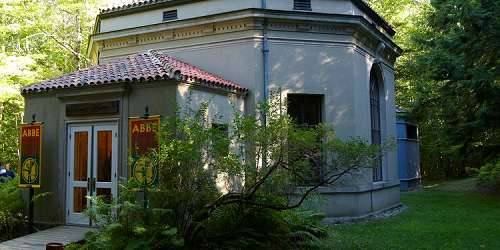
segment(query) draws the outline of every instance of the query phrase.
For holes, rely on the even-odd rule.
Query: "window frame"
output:
[[[375,66],[370,72],[369,90],[370,110],[370,121],[371,141],[372,145],[382,145],[382,114],[381,110],[382,110],[383,91],[383,87],[381,78]],[[375,162],[375,165],[373,166],[372,181],[375,182],[379,182],[384,181],[383,158],[381,155]]]
[[[287,93],[287,113],[290,117],[296,124],[297,128],[304,129],[311,128],[315,126],[324,122],[324,109],[325,94],[295,93]],[[293,116],[290,111],[291,110],[290,105],[291,104],[290,97],[297,98],[296,103],[300,103],[302,107],[299,112],[302,112],[300,120],[304,120],[306,116],[304,112],[312,107],[303,104],[310,104],[312,100],[306,101],[307,98],[318,99],[313,101],[319,106],[316,112],[316,118],[317,122],[314,124],[310,124],[298,121]],[[306,185],[313,185],[322,181],[324,177],[323,172],[324,171],[323,166],[320,165],[318,169],[312,169],[310,179]],[[320,160],[325,156],[322,151],[320,153]],[[318,143],[322,143],[322,138],[318,138]]]
[[[175,10],[171,10],[165,11],[162,13],[162,22],[166,22],[173,21],[178,19],[178,11],[176,8]]]

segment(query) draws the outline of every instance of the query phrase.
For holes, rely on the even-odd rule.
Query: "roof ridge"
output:
[[[118,84],[126,82],[148,82],[171,79],[177,81],[186,81],[186,83],[195,84],[203,86],[215,88],[230,89],[237,92],[243,93],[249,90],[234,82],[190,64],[157,50],[148,50],[112,60],[102,64],[96,65],[32,84],[23,88],[21,93],[37,93],[57,89],[81,87],[101,85]]]
[[[158,60],[160,61],[163,68],[167,67],[166,71],[170,72],[171,76],[169,77],[180,80],[176,78],[184,78],[184,80],[191,80],[198,83],[207,83],[215,85],[218,85],[222,82],[226,82],[233,85],[237,89],[241,91],[247,91],[247,89],[240,86],[235,82],[227,79],[218,74],[210,72],[199,67],[178,59],[165,53],[155,49],[147,51],[152,55]],[[213,80],[205,79],[201,78],[195,74],[189,74],[189,72],[185,72],[180,68],[175,67],[177,63],[189,67],[190,70],[199,71],[198,73],[201,73],[210,75],[214,78]],[[167,62],[163,62],[163,58],[167,60]]]
[[[176,73],[178,71],[182,74],[181,70],[174,70],[173,68],[169,67],[168,63],[162,61],[162,59],[158,56],[160,55],[169,57],[171,57],[167,55],[163,53],[162,54],[159,50],[151,49],[146,52],[149,54],[153,57],[154,61],[156,61],[160,67],[169,73],[169,77],[172,79],[178,80],[177,77],[178,77]]]

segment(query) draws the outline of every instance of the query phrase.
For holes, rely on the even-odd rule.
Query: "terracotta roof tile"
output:
[[[22,89],[22,93],[33,93],[47,91],[54,89],[86,87],[85,86],[119,84],[125,82],[147,82],[165,79],[172,79],[194,84],[210,87],[222,88],[244,93],[248,91],[248,89],[214,74],[208,72],[160,52],[153,50],[136,54],[120,59],[64,75],[60,77],[47,80],[26,87]]]
[[[114,2],[103,9],[100,10],[101,15],[102,14],[120,11],[135,8],[137,8],[150,5],[158,4],[166,2],[174,2],[177,0],[122,0],[120,1],[114,1]]]

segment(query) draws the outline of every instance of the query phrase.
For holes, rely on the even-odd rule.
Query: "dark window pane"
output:
[[[74,137],[75,137],[74,152],[74,172],[73,176],[75,181],[87,181],[87,177],[88,171],[87,173],[88,163],[88,132],[75,132]]]
[[[311,0],[294,0],[294,10],[311,10]]]
[[[407,131],[407,137],[408,139],[412,139],[417,140],[418,138],[417,126],[409,124],[406,125]]]
[[[96,194],[97,196],[101,196],[107,203],[111,203],[112,199],[112,195],[111,190],[110,188],[97,188],[96,190]]]
[[[305,129],[314,127],[322,122],[323,102],[323,95],[301,94],[289,94],[287,97],[288,104],[287,109],[287,113],[291,118],[300,128]],[[321,151],[314,155],[317,155],[318,159],[311,159],[310,164],[313,168],[309,170],[303,170],[308,172],[301,174],[308,179],[306,180],[302,180],[304,185],[307,185],[321,181],[321,167],[316,164],[321,162]],[[291,162],[302,162],[305,153],[293,145],[289,145],[293,155],[289,155]],[[318,145],[321,142],[321,138],[317,138]]]
[[[316,126],[322,122],[322,109],[323,95],[291,94],[287,95],[288,103],[288,113],[293,121],[300,126]]]
[[[380,87],[379,81],[373,69],[370,76],[370,103],[371,125],[371,134],[372,144],[380,145],[382,141],[381,134],[380,105]],[[380,157],[375,163],[373,170],[373,181],[383,181],[382,170],[382,160]]]
[[[97,131],[97,147],[98,145],[97,152],[97,181],[102,182],[111,182],[112,162],[112,131]]]
[[[173,10],[171,11],[167,11],[163,12],[163,21],[169,21],[174,20],[178,18],[177,10]]]
[[[83,187],[75,187],[73,190],[73,212],[77,213],[81,213],[86,209],[87,205],[87,198],[86,200],[87,193],[87,189]]]
[[[214,134],[214,146],[223,156],[227,156],[229,153],[229,148],[230,144],[229,139],[229,128],[227,124],[219,124],[213,123],[212,126]]]

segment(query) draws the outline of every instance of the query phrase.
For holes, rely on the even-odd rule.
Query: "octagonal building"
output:
[[[35,210],[35,222],[57,224],[90,224],[81,212],[85,207],[83,198],[90,194],[117,195],[117,182],[120,177],[127,177],[128,117],[140,116],[148,105],[150,114],[175,115],[175,106],[187,103],[187,87],[196,86],[190,91],[192,105],[211,99],[209,111],[221,113],[221,118],[211,123],[226,123],[231,120],[234,108],[251,115],[257,104],[276,92],[288,101],[287,113],[299,123],[307,125],[322,123],[331,124],[340,138],[361,137],[374,144],[381,144],[396,136],[396,116],[394,98],[394,62],[403,51],[392,41],[396,31],[362,0],[150,0],[135,1],[101,10],[89,43],[88,54],[95,66],[27,87],[22,91],[26,101],[26,117],[37,114],[37,119],[45,122],[43,166],[44,183],[41,192],[53,192],[52,196],[40,201]],[[385,153],[377,167],[365,170],[362,175],[347,179],[338,185],[321,187],[319,191],[324,199],[319,208],[329,217],[358,217],[392,208],[400,204],[399,181],[396,149]],[[96,190],[88,190],[88,182],[97,179],[92,186]]]

